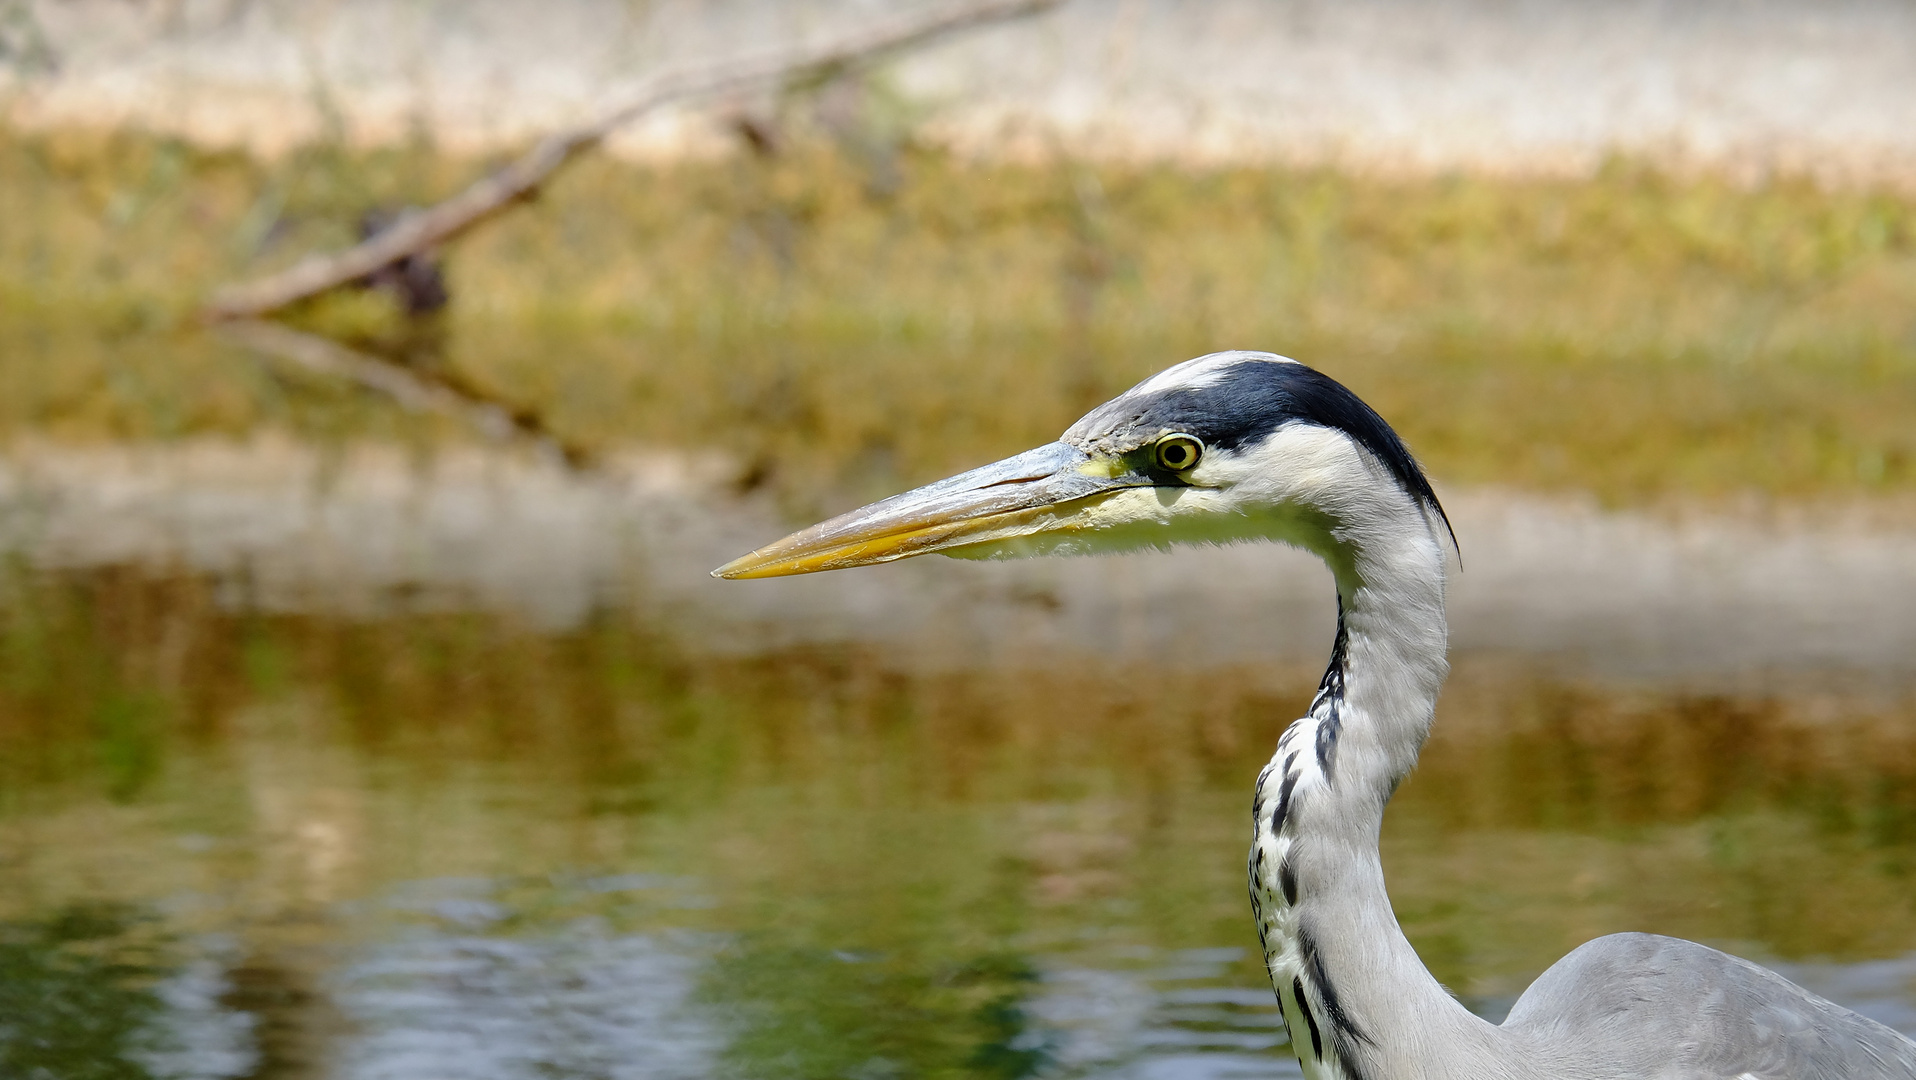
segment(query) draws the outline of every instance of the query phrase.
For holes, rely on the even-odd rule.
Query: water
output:
[[[586,480],[506,455],[448,455],[430,462],[210,444],[14,452],[0,481],[7,562],[0,603],[0,1075],[135,1078],[1263,1077],[1297,1075],[1255,951],[1242,877],[1250,784],[1282,726],[1305,706],[1330,636],[1329,586],[1310,562],[1269,550],[999,567],[935,561],[789,583],[715,583],[701,572],[782,527],[768,503],[701,496],[696,462],[657,462]],[[1916,687],[1910,668],[1916,540],[1892,526],[1616,515],[1568,502],[1464,492],[1448,496],[1470,561],[1455,590],[1458,650],[1433,741],[1387,817],[1384,854],[1398,915],[1427,964],[1475,1010],[1499,1018],[1535,974],[1589,936],[1631,928],[1690,936],[1754,958],[1903,1030],[1916,1031]]]

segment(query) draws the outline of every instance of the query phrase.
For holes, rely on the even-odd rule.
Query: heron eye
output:
[[[1156,460],[1161,467],[1174,472],[1187,470],[1196,465],[1201,458],[1204,448],[1202,442],[1193,436],[1182,434],[1170,434],[1159,439],[1155,445]]]

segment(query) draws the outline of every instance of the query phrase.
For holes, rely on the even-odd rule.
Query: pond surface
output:
[[[314,454],[293,445],[16,451],[0,472],[0,877],[0,1075],[62,1077],[566,1078],[1255,1077],[1298,1075],[1259,963],[1242,880],[1250,785],[1280,730],[1306,706],[1330,639],[1329,580],[1306,560],[1267,550],[996,567],[934,561],[786,583],[711,583],[702,572],[788,525],[766,504],[693,499],[694,461],[587,481],[503,456],[422,464]],[[1475,1010],[1499,1018],[1531,978],[1584,939],[1622,929],[1685,935],[1751,957],[1902,1030],[1916,1032],[1916,541],[1896,526],[1633,518],[1580,505],[1448,492],[1468,561],[1454,592],[1457,656],[1431,745],[1385,822],[1385,861],[1400,920],[1429,966]]]

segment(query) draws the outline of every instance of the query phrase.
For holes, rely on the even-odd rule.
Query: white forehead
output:
[[[1210,354],[1186,361],[1164,370],[1132,388],[1126,395],[1153,394],[1182,389],[1199,389],[1215,385],[1228,370],[1247,361],[1292,364],[1299,363],[1290,358],[1267,352],[1233,350]]]

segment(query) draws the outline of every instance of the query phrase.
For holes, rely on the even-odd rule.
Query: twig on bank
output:
[[[522,157],[435,206],[404,217],[372,237],[344,251],[310,256],[281,272],[218,290],[202,312],[212,321],[255,318],[302,300],[362,279],[399,260],[447,241],[532,195],[564,166],[600,144],[609,134],[652,109],[684,99],[727,94],[789,79],[801,73],[853,65],[962,29],[1027,16],[1056,6],[1062,0],[981,0],[949,6],[929,16],[886,22],[825,47],[746,58],[711,67],[662,74],[624,103],[588,124],[547,136]]]
[[[441,415],[457,419],[490,440],[502,442],[522,438],[576,468],[590,463],[589,450],[552,432],[535,412],[496,401],[472,386],[427,375],[369,355],[329,339],[263,319],[231,320],[218,327],[220,336],[280,363],[310,374],[347,381],[387,397],[408,413]]]

